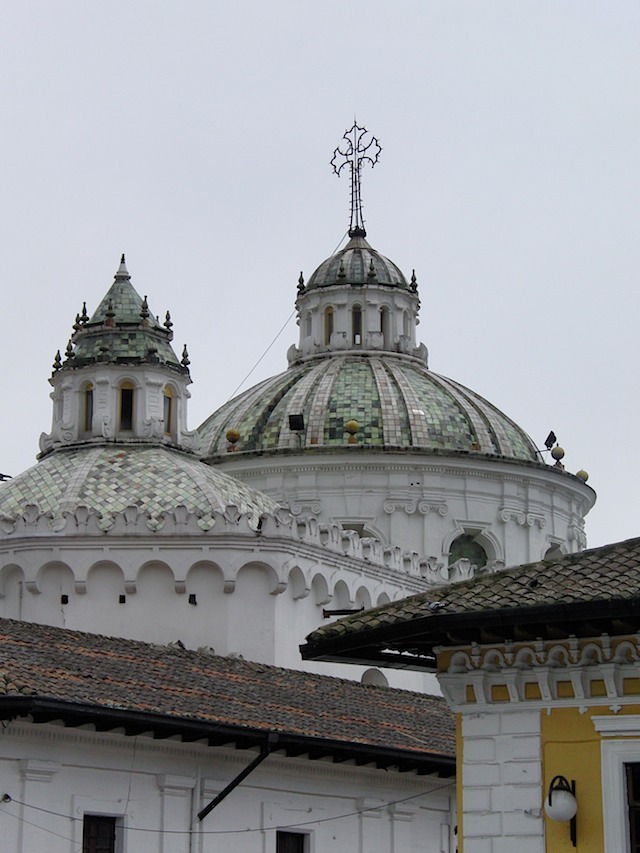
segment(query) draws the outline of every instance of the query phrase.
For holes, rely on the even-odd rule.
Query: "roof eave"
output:
[[[329,757],[336,763],[353,760],[356,765],[374,764],[379,768],[395,767],[401,772],[415,772],[420,775],[436,773],[444,778],[455,774],[455,756],[433,752],[405,750],[279,731],[267,727],[259,728],[199,720],[156,713],[96,706],[90,703],[76,703],[49,697],[4,695],[0,699],[0,719],[7,720],[29,716],[36,725],[61,719],[69,727],[93,724],[98,732],[124,728],[125,735],[133,736],[150,731],[157,740],[178,736],[185,742],[206,740],[209,746],[233,745],[236,749],[261,748],[275,735],[277,739],[276,751],[282,751],[289,757],[307,755],[311,761]]]
[[[461,646],[475,642],[483,644],[490,642],[529,641],[534,639],[559,640],[572,636],[585,637],[606,633],[613,636],[631,633],[640,630],[640,595],[631,598],[584,601],[448,614],[439,612],[396,623],[315,639],[299,647],[303,659],[374,665],[431,672],[436,670],[436,648]]]

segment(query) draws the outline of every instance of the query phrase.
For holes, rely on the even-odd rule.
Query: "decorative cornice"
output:
[[[383,508],[385,513],[392,514],[397,511],[404,511],[407,515],[412,515],[418,512],[422,515],[427,515],[432,512],[436,513],[443,517],[447,514],[448,510],[447,504],[444,500],[430,499],[417,500],[411,499],[395,498],[391,498],[384,501]]]
[[[638,695],[625,693],[625,679],[640,681],[640,634],[613,638],[604,634],[597,638],[582,641],[574,636],[565,641],[554,643],[538,640],[533,643],[519,644],[473,645],[456,649],[437,649],[438,653],[451,653],[446,670],[438,675],[442,691],[449,702],[457,711],[476,712],[489,707],[526,704],[533,707],[604,705],[614,707],[616,703],[639,703]]]
[[[532,527],[535,525],[542,529],[546,527],[547,521],[545,517],[540,513],[528,512],[520,507],[514,506],[503,506],[498,511],[498,520],[506,524],[512,521],[517,523],[518,525]]]
[[[25,720],[11,721],[3,731],[3,738],[11,737],[38,742],[59,744],[66,747],[64,754],[72,758],[71,748],[99,747],[139,754],[143,752],[164,759],[168,757],[201,761],[205,756],[208,763],[214,751],[216,764],[229,765],[229,776],[247,765],[247,750],[238,750],[230,746],[211,746],[204,742],[186,742],[166,739],[158,740],[146,735],[128,736],[121,731],[110,731],[100,732],[48,723],[36,724]],[[313,772],[316,777],[344,781],[375,779],[379,783],[383,771],[362,765],[334,764],[323,761],[310,761],[307,755],[285,756],[272,752],[269,758],[269,765],[276,775],[286,773],[286,777],[297,777],[309,779],[309,773]],[[447,797],[455,792],[455,780],[443,784],[443,779],[397,771],[391,767],[384,770],[384,777],[392,785],[428,794],[431,788]],[[35,760],[34,769],[39,765],[41,772],[55,771],[63,766],[55,763]],[[205,778],[203,783],[206,790],[209,786],[209,780]],[[95,756],[92,752],[92,766],[95,762]]]
[[[187,546],[191,548],[217,546],[250,551],[253,556],[258,540],[262,554],[276,551],[295,552],[300,560],[309,559],[332,570],[336,565],[373,577],[381,577],[408,591],[425,590],[425,566],[417,553],[386,544],[376,538],[360,538],[353,530],[345,529],[339,524],[322,524],[315,518],[294,517],[284,509],[261,516],[258,531],[250,516],[232,505],[205,518],[181,506],[159,517],[150,515],[134,506],[106,518],[84,506],[56,518],[29,504],[20,516],[14,518],[0,517],[0,554],[61,548],[65,550],[108,545],[112,555],[120,543],[129,549],[137,546],[177,550]],[[36,577],[31,575],[25,579],[26,588],[34,594],[40,591]],[[85,593],[85,577],[75,577],[76,593]],[[176,578],[176,592],[185,592],[184,578]],[[279,578],[277,593],[286,587],[284,578]],[[133,579],[128,578],[128,592],[135,591]],[[233,578],[227,578],[229,591],[233,590]]]

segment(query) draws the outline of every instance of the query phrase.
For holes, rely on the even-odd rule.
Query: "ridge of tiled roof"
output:
[[[365,646],[368,636],[410,629],[419,622],[422,636],[439,634],[444,627],[474,618],[477,626],[491,614],[498,614],[502,626],[515,625],[528,611],[543,616],[544,612],[565,608],[567,620],[572,606],[613,602],[640,602],[640,538],[634,538],[553,559],[542,560],[444,586],[344,618],[310,633],[302,649],[303,657],[323,658],[322,651],[331,645],[352,637],[354,650],[358,645],[357,636]]]
[[[39,722],[58,717],[77,725],[100,717],[134,732],[160,728],[192,739],[209,737],[209,742],[242,740],[247,746],[274,732],[291,755],[311,751],[315,743],[329,755],[341,750],[343,761],[351,749],[363,761],[376,761],[377,753],[384,756],[384,767],[393,764],[394,754],[407,769],[453,771],[455,743],[453,719],[442,698],[218,656],[213,653],[78,632],[60,628],[0,619],[0,718],[28,713]]]

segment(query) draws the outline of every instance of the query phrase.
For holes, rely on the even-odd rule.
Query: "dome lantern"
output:
[[[113,283],[90,318],[87,314],[85,302],[77,319],[63,359],[57,353],[51,378],[53,407],[52,431],[40,437],[41,456],[61,447],[111,442],[179,445],[182,449],[195,450],[196,433],[187,429],[186,416],[190,379],[186,347],[181,361],[170,346],[173,335],[169,318],[162,326],[150,310],[147,297],[141,298],[131,284],[131,278],[122,255]]]

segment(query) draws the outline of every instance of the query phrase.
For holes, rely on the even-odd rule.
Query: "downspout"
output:
[[[269,733],[267,737],[267,742],[261,749],[260,754],[205,807],[198,814],[198,819],[201,821],[221,802],[255,769],[264,761],[275,747],[278,741],[278,735],[274,733]]]

